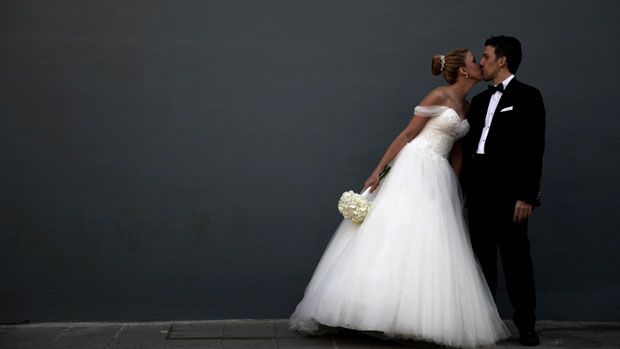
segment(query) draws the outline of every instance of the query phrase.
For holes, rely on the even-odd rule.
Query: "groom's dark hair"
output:
[[[502,35],[498,36],[492,36],[488,38],[485,42],[484,46],[493,46],[495,50],[495,54],[497,58],[502,57],[506,57],[508,69],[512,74],[516,74],[522,59],[522,55],[521,44],[519,40],[513,37],[505,36]]]

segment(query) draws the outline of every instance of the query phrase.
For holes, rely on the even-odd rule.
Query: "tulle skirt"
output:
[[[462,198],[457,178],[447,160],[414,139],[404,147],[394,160],[391,170],[374,193],[373,207],[363,223],[358,226],[345,219],[336,230],[318,265],[301,301],[290,319],[290,328],[309,334],[319,334],[323,326],[340,327],[364,331],[379,331],[392,338],[423,340],[456,347],[472,347],[492,345],[498,340],[507,337],[509,332],[499,316],[492,297],[472,251],[463,215]]]

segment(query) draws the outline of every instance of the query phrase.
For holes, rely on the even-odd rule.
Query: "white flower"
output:
[[[370,209],[373,203],[367,200],[363,196],[352,191],[348,191],[343,193],[338,203],[338,209],[346,219],[350,219],[353,223],[357,224],[361,224],[364,220]]]

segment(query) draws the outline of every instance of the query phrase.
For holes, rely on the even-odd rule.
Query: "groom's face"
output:
[[[495,48],[492,46],[485,46],[484,52],[480,61],[480,65],[482,72],[484,81],[489,81],[493,80],[497,75],[500,68],[497,58],[495,54]]]

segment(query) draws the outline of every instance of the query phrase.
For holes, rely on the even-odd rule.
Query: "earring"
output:
[[[468,79],[469,79],[469,75],[467,72],[465,78]]]

